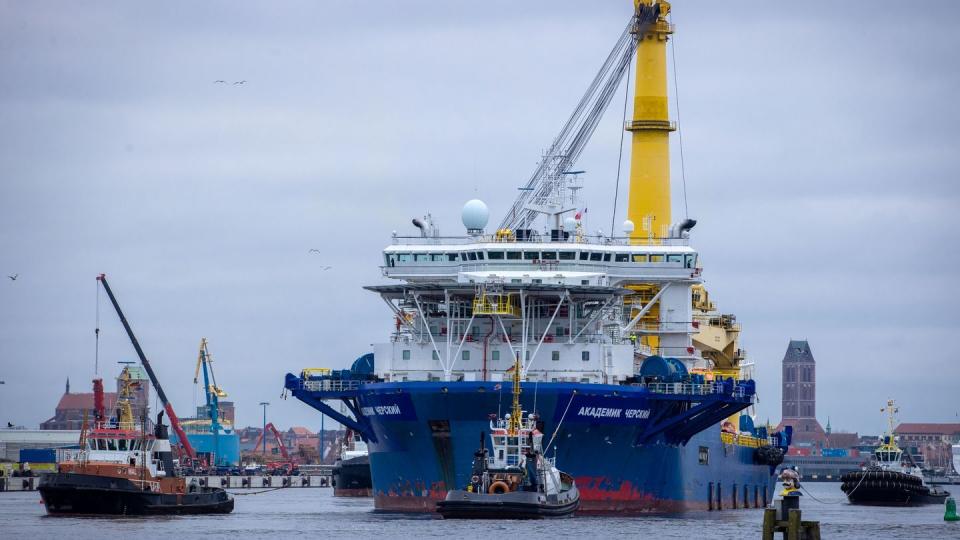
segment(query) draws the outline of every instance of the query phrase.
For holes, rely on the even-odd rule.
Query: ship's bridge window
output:
[[[559,253],[559,260],[574,260],[575,258],[576,253],[571,251],[562,251],[560,252]]]
[[[682,256],[678,254],[672,254],[666,256],[666,261],[669,263],[678,263],[682,262]]]
[[[476,255],[479,260],[483,260],[485,259],[484,252],[477,252]]]
[[[662,255],[650,255],[650,262],[653,263],[660,263],[664,262],[664,256]]]
[[[442,262],[444,259],[444,254],[440,253],[434,253],[436,254],[431,254],[431,260],[434,262]]]
[[[636,263],[646,263],[647,261],[647,255],[645,254],[634,254],[632,257],[633,262]]]
[[[508,251],[507,250],[506,255],[507,260],[520,260],[521,258],[521,252],[517,251]]]
[[[611,260],[611,254],[609,253],[604,253],[603,256],[603,261],[606,262],[610,262]]]
[[[553,251],[543,251],[541,257],[542,260],[557,260],[557,252]]]
[[[599,252],[591,252],[590,255],[590,261],[601,261],[603,257],[603,254]]]
[[[695,255],[687,254],[688,255],[684,255],[684,267],[687,268],[693,268],[695,265],[696,261],[696,257]]]
[[[614,262],[629,262],[630,258],[630,254],[621,253],[617,253],[619,254],[615,254]]]
[[[457,253],[447,253],[447,261],[450,262],[454,262],[458,261],[459,254]]]
[[[489,260],[503,260],[504,258],[504,252],[498,251],[492,251],[487,254]]]
[[[118,450],[122,451],[126,451],[127,449],[127,440],[123,439],[122,439],[118,441]]]
[[[401,254],[397,254],[397,258],[398,262],[404,263],[408,263],[412,261],[414,259],[413,258],[412,254],[408,253],[399,253]]]
[[[414,254],[414,261],[417,262],[428,262],[430,259],[430,255],[425,253],[416,253],[418,254]]]
[[[115,451],[117,450],[117,441],[114,439],[109,439],[108,438],[107,443],[108,450]]]
[[[579,256],[579,260],[584,261],[585,261],[589,260],[590,254],[590,253],[585,251],[581,251]]]
[[[526,260],[537,260],[541,257],[540,256],[538,251],[524,251],[523,254],[523,258]]]
[[[469,260],[473,261],[477,260],[477,253],[475,252],[469,252],[468,255]]]

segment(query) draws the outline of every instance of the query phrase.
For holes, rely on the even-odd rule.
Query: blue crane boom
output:
[[[200,347],[194,381],[195,385],[198,381],[199,371],[203,370],[204,391],[208,416],[211,422],[210,430],[213,435],[214,449],[213,465],[220,465],[222,460],[219,450],[219,436],[222,426],[220,422],[219,407],[219,397],[227,395],[216,384],[212,366],[212,358],[208,350],[206,337],[201,339]]]

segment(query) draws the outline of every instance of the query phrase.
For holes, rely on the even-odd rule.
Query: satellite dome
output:
[[[462,210],[462,221],[468,232],[473,233],[478,233],[482,231],[489,221],[489,210],[486,204],[482,201],[478,199],[472,199],[465,203]]]
[[[622,227],[624,232],[628,235],[629,235],[634,232],[635,228],[634,224],[631,220],[627,219],[623,223]]]
[[[566,217],[563,222],[563,230],[568,233],[573,233],[576,231],[576,227],[577,223],[575,218],[571,217]]]

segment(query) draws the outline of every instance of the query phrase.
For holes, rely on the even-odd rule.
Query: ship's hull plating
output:
[[[339,497],[370,497],[372,493],[372,487],[369,456],[359,456],[346,460],[337,462],[332,471],[333,480],[334,496]]]
[[[579,501],[575,486],[571,491],[563,494],[563,500],[555,495],[541,499],[542,495],[535,492],[515,492],[500,494],[475,493],[464,490],[451,490],[445,500],[437,502],[437,511],[446,519],[539,519],[570,516],[578,509]]]
[[[143,491],[134,486],[129,480],[109,477],[71,473],[57,473],[44,476],[38,489],[49,515],[150,515],[231,513],[235,502],[224,490],[217,488],[198,488],[192,492],[181,494],[168,494]]]
[[[850,504],[878,506],[916,506],[930,504],[942,504],[951,493],[940,490],[934,490],[923,484],[921,478],[896,471],[869,470],[849,473],[843,475],[841,489],[847,496]]]
[[[557,457],[557,466],[573,475],[581,495],[579,514],[671,512],[764,505],[772,494],[775,480],[771,466],[755,463],[755,449],[721,443],[719,425],[695,435],[686,445],[634,444],[666,402],[649,399],[646,393],[631,387],[566,383],[523,383],[522,408],[539,412],[547,439],[557,433],[547,452]],[[488,382],[457,382],[449,383],[386,383],[366,385],[359,398],[363,418],[371,425],[378,440],[369,442],[375,508],[384,511],[433,512],[450,489],[462,488],[469,482],[473,456],[482,433],[489,434],[489,415],[507,412],[511,403],[510,385]]]

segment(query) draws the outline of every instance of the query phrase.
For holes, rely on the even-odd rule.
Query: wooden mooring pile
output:
[[[765,509],[764,513],[762,533],[762,540],[773,540],[778,532],[787,540],[820,540],[820,521],[803,521],[798,496],[788,496],[774,502],[774,507]]]

